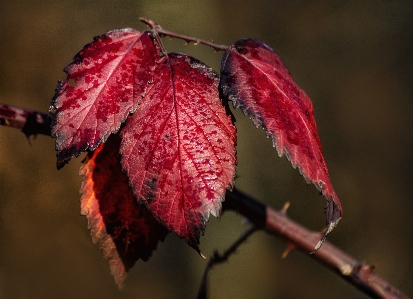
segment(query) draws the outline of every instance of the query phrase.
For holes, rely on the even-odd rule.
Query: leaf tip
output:
[[[56,163],[57,170],[59,170],[63,168],[67,163],[68,165],[68,160],[62,160],[58,159]]]
[[[200,249],[198,245],[199,244],[191,244],[187,242],[187,244],[191,247],[199,254],[201,258],[206,259],[206,257],[202,254]]]
[[[342,214],[342,209],[340,205],[332,198],[330,198],[327,202],[326,208],[327,226],[323,234],[321,239],[310,253],[311,254],[313,254],[317,252],[321,247],[325,241],[328,234],[337,226],[339,221],[341,220]]]

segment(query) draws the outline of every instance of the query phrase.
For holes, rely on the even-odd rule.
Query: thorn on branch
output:
[[[51,121],[47,114],[36,111],[9,105],[0,104],[0,125],[16,128],[21,130],[26,136],[28,138],[33,135],[42,134],[50,136],[51,134],[50,123]]]
[[[290,242],[286,242],[287,244],[287,246],[283,253],[282,252],[281,258],[284,259],[288,256],[289,253],[297,248],[297,244],[296,246],[295,244]]]
[[[287,215],[288,208],[290,207],[290,202],[286,201],[284,205],[280,211],[282,214]]]

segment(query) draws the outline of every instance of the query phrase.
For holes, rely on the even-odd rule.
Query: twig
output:
[[[222,263],[228,260],[229,256],[234,253],[241,244],[246,241],[248,237],[252,235],[252,234],[259,229],[254,225],[242,234],[240,236],[230,247],[225,250],[221,256],[216,250],[213,255],[210,259],[204,271],[204,272],[198,294],[197,299],[207,299],[207,284],[209,271],[213,268],[214,265]]]
[[[311,253],[320,239],[321,233],[311,231],[288,218],[284,210],[278,212],[269,207],[259,203],[258,201],[236,189],[231,192],[227,192],[224,204],[224,209],[235,210],[240,213],[254,223],[261,226],[264,221],[265,225],[264,228],[267,232],[285,240],[290,248],[296,248],[305,253]],[[316,253],[308,255],[330,269],[341,277],[366,294],[373,298],[404,299],[409,297],[397,289],[384,279],[374,273],[374,267],[370,265],[363,263],[350,256],[327,241]],[[258,208],[248,209],[249,206]]]
[[[232,192],[228,191],[223,205],[223,209],[236,211],[249,219],[254,225],[254,229],[262,229],[286,241],[290,248],[294,247],[305,253],[310,253],[320,239],[321,233],[310,231],[287,217],[286,212],[286,208],[278,212],[236,189],[235,188]],[[389,283],[389,282],[374,273],[374,267],[359,261],[344,252],[327,241],[324,244],[316,253],[309,256],[329,268],[341,277],[366,294],[374,298],[403,299],[407,299],[408,297]],[[0,104],[0,125],[21,129],[27,136],[38,134],[50,135],[50,121],[47,114],[23,108]],[[240,238],[235,244],[235,248],[242,243],[242,238]],[[245,238],[249,236],[253,231],[247,233]],[[231,253],[232,245],[228,250],[229,254]]]
[[[32,135],[40,134],[49,135],[49,137],[51,133],[50,124],[50,119],[47,114],[38,111],[26,109],[4,104],[0,104],[0,125],[6,126],[19,129],[28,137]]]
[[[144,23],[148,25],[153,31],[161,36],[167,36],[184,40],[187,43],[192,42],[195,44],[203,44],[208,46],[214,48],[215,51],[226,51],[229,47],[225,45],[220,45],[213,42],[200,39],[175,33],[173,32],[162,29],[159,25],[151,20],[144,18],[140,17],[139,20]]]

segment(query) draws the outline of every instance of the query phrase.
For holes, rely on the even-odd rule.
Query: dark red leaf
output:
[[[243,112],[250,117],[256,127],[263,126],[266,132],[272,139],[274,145],[277,149],[279,156],[286,155],[294,167],[298,167],[308,183],[312,181],[328,200],[326,210],[328,228],[323,238],[335,227],[341,217],[341,204],[334,190],[329,176],[327,167],[321,151],[321,145],[314,117],[313,104],[307,95],[295,82],[277,54],[271,48],[259,41],[252,39],[243,39],[236,42],[226,52],[222,60],[220,90],[224,98],[231,100],[235,108],[240,107]]]
[[[95,151],[88,154],[80,171],[84,178],[81,190],[82,194],[81,203],[81,213],[87,216],[93,243],[99,243],[104,257],[108,260],[111,271],[116,283],[121,287],[128,271],[138,259],[148,260],[152,252],[157,246],[158,240],[163,241],[169,231],[154,218],[145,205],[137,203],[129,186],[126,174],[122,172],[119,150],[120,140],[118,134],[109,137],[106,143],[100,145]]]
[[[226,189],[232,186],[234,177],[236,160],[235,151],[236,131],[218,96],[218,77],[216,73],[196,59],[180,54],[173,53],[162,57],[154,71],[154,81],[147,90],[145,98],[136,113],[128,118],[125,126],[121,131],[122,140],[121,145],[122,165],[128,175],[130,183],[138,200],[147,204],[151,212],[168,228],[174,231],[191,246],[198,250],[197,244],[210,214],[215,216],[219,214]]]
[[[159,53],[150,36],[130,28],[110,31],[103,35],[95,38],[93,42],[87,45],[75,56],[73,61],[64,69],[68,76],[66,80],[59,82],[49,110],[52,118],[52,136],[56,137],[57,163],[58,168],[63,167],[73,156],[77,156],[85,150],[93,150],[111,134],[117,132],[128,114],[136,110],[142,99],[148,84],[152,79],[151,71],[159,57]]]

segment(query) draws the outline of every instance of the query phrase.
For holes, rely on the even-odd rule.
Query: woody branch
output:
[[[322,233],[311,231],[292,220],[286,214],[286,209],[277,211],[269,207],[250,196],[236,189],[231,192],[227,191],[223,209],[235,211],[241,214],[257,227],[283,240],[288,244],[288,248],[295,248],[305,253],[325,266],[366,294],[374,298],[403,299],[409,298],[390,283],[376,274],[373,266],[363,263],[352,257],[327,241],[324,244],[316,253],[310,254],[320,239]],[[39,134],[50,135],[50,120],[47,114],[33,110],[2,104],[0,104],[0,125],[6,126],[19,129],[28,137]]]

